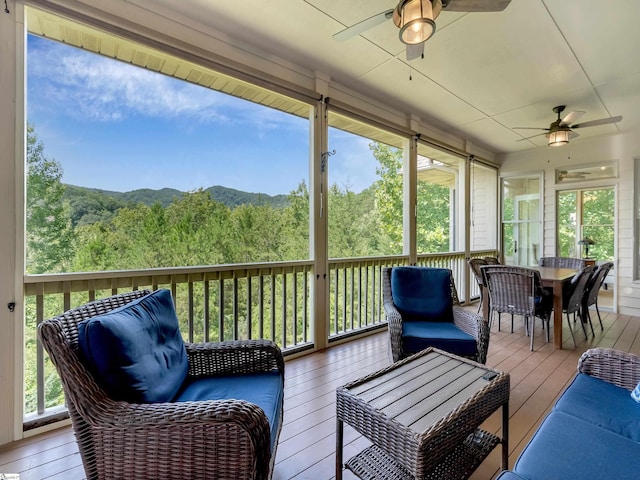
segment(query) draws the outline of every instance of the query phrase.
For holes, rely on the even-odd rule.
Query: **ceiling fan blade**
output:
[[[616,123],[622,120],[623,116],[617,116],[615,117],[606,118],[585,122],[580,124],[572,125],[571,126],[572,129],[603,125]]]
[[[502,11],[510,4],[511,0],[442,0],[443,7],[446,11],[461,12],[491,12]]]
[[[353,25],[333,35],[333,38],[338,41],[344,41],[362,33],[378,25],[383,23],[392,17],[394,9],[391,9],[372,16]]]
[[[549,131],[549,128],[531,127],[511,127],[511,129],[521,129],[538,130],[542,130]]]
[[[419,58],[423,55],[424,51],[424,42],[412,45],[407,44],[406,49],[406,56],[408,61],[415,60],[413,59]]]
[[[569,134],[569,138],[570,140],[575,138],[579,137],[579,134],[573,131],[570,131]]]
[[[572,124],[574,123],[586,113],[587,112],[581,111],[572,111],[563,117],[560,124],[563,125]]]

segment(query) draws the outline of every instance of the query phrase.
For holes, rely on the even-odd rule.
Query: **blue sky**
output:
[[[184,82],[48,40],[30,35],[28,39],[27,70],[27,117],[45,148],[45,155],[58,161],[63,167],[63,183],[119,191],[147,188],[157,189],[167,187],[187,191],[219,185],[247,191],[271,194],[285,194],[296,188],[303,179],[308,185],[309,121]],[[330,158],[330,182],[357,192],[373,184],[376,164],[369,149],[369,140],[331,129],[329,147],[338,153]]]

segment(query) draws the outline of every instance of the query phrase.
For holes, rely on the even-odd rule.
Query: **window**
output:
[[[615,190],[611,188],[600,188],[558,192],[558,252],[559,256],[578,257],[586,257],[586,246],[579,244],[580,239],[588,239],[594,242],[588,246],[589,257],[601,261],[612,261],[614,257]]]

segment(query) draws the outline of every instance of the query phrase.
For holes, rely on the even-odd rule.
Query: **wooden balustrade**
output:
[[[95,299],[130,290],[167,288],[171,290],[184,339],[191,342],[262,338],[268,338],[279,344],[285,355],[312,348],[312,288],[315,274],[313,261],[205,266],[142,270],[40,275],[26,275],[24,279],[25,311],[25,359],[26,411],[29,417],[41,419],[47,412],[60,410],[61,392],[57,375],[36,337],[36,324],[61,312]],[[333,259],[329,261],[329,298],[326,310],[329,321],[328,336],[330,341],[367,330],[383,327],[386,323],[382,306],[382,269],[388,266],[409,265],[408,255],[347,259]],[[464,292],[465,278],[469,268],[463,253],[418,255],[417,265],[449,268],[453,271],[461,302],[478,295],[477,284],[472,280],[470,297]],[[473,257],[495,255],[495,251],[473,252]]]

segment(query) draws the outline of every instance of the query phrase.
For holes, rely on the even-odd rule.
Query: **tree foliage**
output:
[[[38,140],[33,127],[29,125],[27,129],[27,154],[26,237],[27,248],[26,267],[28,273],[61,272],[68,268],[73,249],[73,233],[70,220],[68,204],[63,201],[64,187],[61,182],[63,172],[60,164],[56,161],[47,157],[44,152],[44,144]]]

